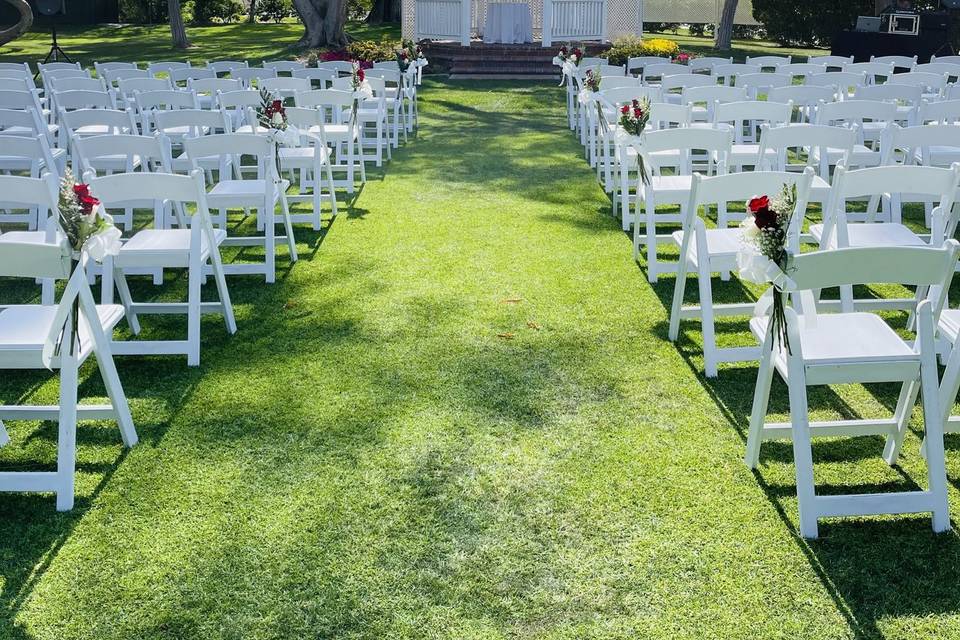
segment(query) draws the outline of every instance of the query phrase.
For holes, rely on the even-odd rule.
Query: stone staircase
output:
[[[426,41],[421,44],[430,63],[427,69],[430,73],[448,73],[452,79],[515,78],[559,78],[559,69],[551,63],[560,45],[544,47],[539,42],[524,44],[486,44],[479,40],[473,40],[470,47],[464,47],[455,42],[436,42]],[[587,46],[587,55],[595,55],[607,49],[609,45],[597,45]]]

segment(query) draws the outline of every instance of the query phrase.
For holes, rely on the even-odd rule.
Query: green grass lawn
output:
[[[799,61],[804,61],[809,56],[829,54],[829,50],[825,49],[784,46],[773,42],[754,39],[738,39],[733,41],[731,50],[728,55],[733,56],[736,61],[742,61],[748,56],[756,57],[766,55],[793,56]],[[678,29],[677,32],[652,32],[647,35],[653,37],[664,38],[676,41],[683,50],[693,52],[700,56],[717,55],[713,47],[713,39],[709,37],[701,37],[690,35],[686,29]]]
[[[717,380],[703,378],[699,326],[685,322],[677,346],[666,339],[671,277],[650,286],[566,124],[561,91],[550,83],[425,81],[420,132],[321,233],[297,228],[301,260],[270,285],[254,277],[230,278],[240,332],[229,338],[217,316],[204,318],[202,366],[191,370],[180,357],[117,359],[142,443],[124,453],[114,426],[88,423],[79,430],[77,508],[58,515],[51,496],[0,494],[0,639],[326,638],[563,639],[960,638],[960,540],[955,533],[933,536],[927,516],[825,522],[817,543],[799,539],[790,444],[766,444],[758,473],[741,464],[756,367],[724,366]],[[827,491],[913,488],[924,483],[918,436],[909,435],[900,467],[883,465],[879,437],[827,442],[815,446],[818,481]],[[17,422],[0,457],[3,469],[49,468],[55,457],[55,425]],[[888,385],[822,390],[811,395],[817,419],[889,411],[897,395]],[[0,402],[54,402],[57,382],[42,373],[3,372]],[[952,513],[960,513],[960,439],[947,439]],[[186,323],[172,318],[146,322],[149,335],[179,336]],[[81,394],[97,398],[105,394],[94,366],[83,368]],[[140,281],[139,294],[174,297],[185,285],[172,275],[162,290]],[[273,49],[241,50],[208,43],[215,57],[273,56]],[[37,287],[2,282],[3,299],[29,300]],[[721,322],[721,341],[744,341],[743,322]],[[770,409],[785,418],[786,388],[777,381]],[[743,297],[739,283],[717,286],[718,299]]]

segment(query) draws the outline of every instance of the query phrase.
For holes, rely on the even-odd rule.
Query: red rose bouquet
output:
[[[620,108],[619,124],[622,130],[627,134],[633,136],[640,136],[644,131],[650,117],[650,102],[648,98],[644,97],[639,99],[634,99],[629,103],[623,104]],[[641,180],[645,183],[649,183],[649,179],[642,156],[638,154],[639,173]]]
[[[737,256],[739,275],[745,279],[759,283],[772,283],[774,287],[770,327],[776,339],[789,351],[790,347],[786,327],[784,310],[785,304],[782,286],[785,282],[791,256],[788,247],[789,232],[797,200],[796,186],[784,186],[779,195],[772,200],[766,195],[752,198],[747,205],[747,216],[741,224],[743,242]]]

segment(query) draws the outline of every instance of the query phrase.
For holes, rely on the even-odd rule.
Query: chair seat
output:
[[[14,231],[0,234],[0,242],[8,241],[9,242],[38,243],[45,244],[46,242],[46,231]]]
[[[743,243],[741,230],[737,228],[728,228],[724,229],[705,229],[708,258],[728,258],[735,259],[737,254]],[[690,251],[690,259],[694,266],[700,263],[697,253],[697,243],[691,238]],[[682,245],[686,230],[673,231],[672,237],[678,246]]]
[[[922,153],[918,150],[915,155],[916,160],[919,164],[928,164],[932,166],[948,166],[954,162],[960,162],[960,148],[947,146],[938,145],[927,148],[927,162],[924,163]]]
[[[175,253],[185,253],[189,251],[191,230],[187,229],[146,229],[136,233],[132,238],[122,245],[117,262],[122,264],[124,255],[138,254],[139,256]],[[226,237],[226,231],[222,229],[214,229],[213,233],[218,247]],[[201,249],[204,259],[209,253],[209,249],[206,234],[201,234]]]
[[[672,175],[668,176],[650,176],[650,188],[657,194],[658,198],[658,202],[663,202],[659,196],[674,193],[689,193],[692,185],[692,176],[688,175]]]
[[[924,246],[928,245],[919,236],[907,227],[898,223],[855,223],[847,225],[849,247],[888,247],[911,246]],[[810,233],[817,242],[821,243],[824,228],[823,224],[815,224],[810,226]],[[836,248],[836,241],[833,240],[827,248]]]
[[[813,178],[809,195],[809,201],[824,204],[829,200],[831,186],[825,179],[816,174]]]
[[[329,155],[329,150],[321,146],[307,146],[294,148],[284,147],[280,147],[279,154],[281,165],[291,164],[312,164],[315,157],[319,154],[321,161],[325,161]]]
[[[280,181],[279,189],[271,182],[264,180],[252,179],[250,180],[224,180],[217,183],[208,193],[207,197],[209,207],[214,208],[229,206],[258,206],[262,201],[264,194],[272,193],[274,204],[282,193],[289,187],[289,182],[285,180]]]
[[[854,312],[856,313],[818,314],[815,327],[803,327],[800,332],[800,351],[806,366],[918,361],[919,357],[890,326],[877,315],[870,313]],[[769,317],[753,317],[750,321],[751,331],[760,342],[764,342],[769,322]],[[786,353],[782,348],[775,358],[778,370],[786,372]]]
[[[0,313],[0,351],[36,351],[38,356],[42,351],[44,343],[51,329],[58,307],[50,305],[17,305],[3,309]],[[119,305],[98,305],[97,310],[101,326],[108,336],[124,317],[124,308]],[[92,351],[92,338],[87,322],[79,322],[80,354],[81,360]]]

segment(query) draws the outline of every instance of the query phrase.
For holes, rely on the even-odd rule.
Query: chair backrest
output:
[[[928,197],[940,201],[931,218],[931,245],[937,245],[945,239],[947,231],[952,232],[956,225],[952,212],[958,186],[960,182],[960,164],[955,164],[950,168],[896,165],[873,167],[847,171],[845,167],[838,167],[834,175],[829,201],[824,210],[824,227],[822,245],[827,245],[832,237],[836,239],[836,246],[848,247],[846,202],[851,199],[871,198],[871,203],[868,207],[868,220],[872,218],[879,197],[885,194],[909,194],[911,198],[922,199]]]
[[[87,78],[92,76],[88,70],[78,68],[70,67],[68,68],[42,71],[41,76],[45,86],[50,86],[54,80],[68,78]]]
[[[305,68],[305,66],[302,62],[286,60],[281,60],[279,61],[264,61],[261,66],[266,69],[272,69],[280,73],[287,73],[292,74],[293,71]]]
[[[156,111],[186,109],[199,109],[199,102],[197,96],[193,92],[176,90],[162,90],[164,91],[134,92],[134,98],[141,121],[141,126],[144,133],[152,133],[153,121],[153,115]]]
[[[140,70],[136,62],[94,62],[94,67],[97,75],[102,77],[106,74],[114,71],[123,70]]]
[[[777,73],[785,74],[795,78],[800,77],[805,78],[812,74],[823,73],[827,72],[827,66],[822,64],[807,62],[809,63],[790,63],[777,67]]]
[[[945,62],[953,64],[960,64],[960,55],[954,55],[938,56],[934,54],[930,58],[930,62]]]
[[[187,87],[193,92],[199,95],[208,95],[215,96],[217,92],[226,92],[242,90],[243,86],[239,80],[226,78],[214,77],[215,78],[189,79]]]
[[[0,90],[29,91],[34,90],[34,86],[31,80],[27,78],[17,76],[19,77],[0,77]]]
[[[98,159],[108,159],[113,163],[122,157],[126,162],[125,172],[129,173],[138,171],[170,173],[172,164],[170,156],[169,143],[162,135],[149,136],[141,135],[102,135],[82,138],[75,140],[76,154],[80,159],[83,175],[96,172]],[[148,198],[139,197],[129,199],[141,201]]]
[[[37,111],[33,109],[16,109],[0,108],[0,134],[7,135],[30,136],[43,135],[48,138],[46,128],[43,124]]]
[[[98,73],[99,77],[102,77],[110,87],[119,87],[120,80],[137,78],[141,79],[152,78],[149,72],[141,69],[121,68],[113,70],[105,70],[102,74]]]
[[[235,68],[230,73],[230,77],[234,79],[239,80],[247,87],[258,85],[261,80],[265,79],[279,77],[275,69],[253,68]]]
[[[261,79],[258,85],[260,89],[264,89],[279,97],[292,96],[301,91],[308,91],[312,89],[312,85],[310,79],[290,77],[276,77]]]
[[[340,76],[338,72],[332,69],[302,68],[293,71],[293,77],[311,80],[312,88],[327,89],[333,81]]]
[[[913,72],[921,72],[932,73],[938,75],[946,75],[949,82],[955,82],[960,76],[960,64],[944,62],[929,62],[931,63],[918,64],[913,70]]]
[[[169,72],[169,79],[175,84],[180,84],[187,85],[192,80],[217,78],[216,72],[211,69],[198,67],[186,67],[188,68],[174,69]]]
[[[693,113],[692,106],[688,104],[677,105],[679,104],[657,102],[652,102],[650,106],[650,118],[648,126],[653,130],[658,130],[677,127],[689,126],[693,120]]]
[[[0,71],[7,72],[17,72],[26,76],[32,77],[33,73],[28,63],[26,62],[17,62],[15,63],[5,62],[0,64]]]
[[[840,150],[841,156],[838,165],[848,165],[859,134],[858,128],[846,128],[807,124],[792,124],[784,126],[774,127],[762,125],[757,164],[758,169],[786,170],[792,167],[814,166],[816,156],[820,158],[819,173],[821,178],[830,179],[829,164],[830,150]],[[800,150],[807,157],[803,163],[788,163],[788,154],[789,150]],[[772,160],[768,151],[775,151],[776,161]]]
[[[717,173],[726,173],[732,141],[731,131],[724,130],[681,127],[646,132],[642,139],[642,144],[637,149],[647,166],[657,173],[661,165],[677,167],[682,174],[692,172],[693,155],[706,150],[708,159],[707,170]],[[653,159],[657,158],[654,154],[661,151],[679,151],[679,160],[675,161],[671,158],[661,158],[659,162]]]
[[[642,86],[636,87],[627,87],[605,88],[601,84],[600,98],[609,105],[614,107],[631,102],[635,99],[639,100],[646,97],[652,103],[656,103],[660,101],[661,95],[659,87]]]
[[[792,63],[792,56],[782,56],[764,55],[766,56],[747,57],[745,61],[748,64],[758,65],[762,68],[769,68],[776,69],[784,65]]]
[[[172,90],[173,86],[169,78],[141,77],[133,77],[129,78],[123,78],[118,80],[118,86],[119,94],[126,100],[132,99],[134,92],[143,92],[167,90]]]
[[[904,69],[911,70],[917,65],[917,56],[891,55],[886,55],[884,56],[871,56],[870,61],[891,64],[898,69]]]
[[[891,63],[875,62],[861,62],[848,64],[844,69],[845,72],[864,73],[869,84],[880,84],[893,75],[894,75],[894,65]]]
[[[791,222],[788,241],[792,250],[799,251],[799,233],[806,213],[810,189],[814,175],[813,169],[808,167],[802,172],[780,172],[776,171],[754,172],[742,172],[711,176],[694,174],[691,186],[690,199],[685,214],[684,229],[693,229],[695,219],[701,206],[746,202],[759,195],[766,195],[772,199],[778,195],[784,186],[797,187],[796,202]]]
[[[71,273],[70,253],[64,241],[44,243],[25,241],[4,241],[0,253],[0,276],[19,278],[68,279]],[[31,180],[33,179],[10,176],[0,176],[0,184],[4,189],[15,188],[8,180]],[[58,327],[55,335],[46,337],[48,342],[55,343],[62,327]],[[59,304],[62,307],[71,305],[73,299],[64,297]]]
[[[286,113],[287,121],[292,126],[296,127],[304,135],[316,138],[316,142],[325,147],[327,143],[326,137],[323,125],[325,124],[324,117],[320,110],[314,108],[294,107],[286,107]]]
[[[748,98],[746,88],[720,85],[705,85],[707,86],[689,87],[684,88],[681,97],[682,104],[706,104],[711,113],[713,105],[718,102],[733,102],[746,100]]]
[[[45,241],[52,242],[56,241],[57,221],[59,214],[59,180],[55,174],[47,172],[38,177],[32,177],[9,175],[0,175],[0,200],[4,209],[11,210],[23,209],[29,211],[35,209],[39,212],[46,212],[49,216],[45,225],[41,217],[38,223],[46,229]],[[69,252],[65,253],[67,263],[64,274],[61,274],[60,258],[55,254],[43,256],[50,260],[49,264],[35,263],[32,257],[23,256],[11,250],[11,241],[5,239],[0,250],[0,276],[39,278],[63,278],[69,276]],[[52,299],[53,294],[52,287],[44,284],[43,300]]]
[[[40,104],[36,93],[32,91],[22,90],[0,90],[0,108],[13,109],[31,109],[36,110],[39,114],[41,111]]]
[[[844,72],[829,72],[821,74],[814,74],[807,77],[805,84],[812,86],[822,86],[833,87],[841,97],[850,95],[850,89],[862,86],[867,84],[866,74],[859,72],[842,71]]]
[[[95,108],[108,109],[116,109],[116,103],[113,94],[105,91],[73,90],[54,92],[54,97],[56,106],[61,112],[67,110]]]
[[[246,68],[250,67],[248,61],[226,60],[222,61],[207,62],[207,68],[211,69],[218,74],[223,74],[230,73],[235,69]]]
[[[627,73],[641,72],[648,65],[670,63],[671,61],[670,57],[648,56],[629,57],[626,64]]]
[[[755,139],[753,134],[754,128],[764,124],[771,126],[781,126],[789,123],[792,115],[792,104],[786,104],[767,101],[753,101],[746,100],[737,102],[717,103],[713,109],[713,116],[712,121],[716,124],[726,124],[732,126],[733,130],[735,143],[743,143],[746,137],[743,132],[749,127],[751,132],[750,138]]]
[[[379,61],[373,63],[373,69],[378,69],[382,68],[394,70],[399,72],[399,63],[395,60],[390,60],[386,61]],[[296,72],[294,72],[294,77],[296,77]]]
[[[31,177],[39,178],[41,174],[41,161],[43,171],[48,172],[57,177],[59,173],[46,137],[38,135],[33,137],[25,136],[5,136],[0,139],[0,153],[5,159],[18,158],[22,160],[22,166],[29,166]],[[0,202],[7,201],[6,194],[0,191]]]
[[[645,82],[649,82],[651,78],[662,79],[675,75],[685,75],[693,73],[688,66],[669,62],[649,64],[643,68],[643,78]]]
[[[767,95],[767,101],[792,104],[798,116],[796,121],[803,122],[809,122],[815,118],[816,109],[821,102],[833,102],[836,98],[835,88],[818,86],[800,85],[794,85],[787,87],[779,87],[771,89]]]
[[[352,108],[354,100],[352,92],[333,89],[325,90],[313,90],[298,93],[294,99],[295,105],[299,107],[312,108],[331,108],[336,116],[344,109]]]
[[[76,132],[82,128],[89,127],[106,127],[108,131],[98,131],[97,135],[114,134],[130,134],[138,132],[132,109],[79,109],[61,113],[60,122],[61,126],[73,137]]]
[[[898,125],[894,124],[888,127],[881,138],[881,163],[885,165],[900,164],[910,165],[917,164],[928,166],[932,166],[933,155],[930,148],[951,148],[960,151],[960,127],[952,124],[932,124],[902,128]]]
[[[225,160],[243,156],[251,156],[256,159],[257,173],[257,179],[264,180],[275,176],[276,172],[275,153],[274,143],[266,136],[233,133],[209,135],[195,138],[191,137],[185,138],[183,142],[185,151],[194,169],[199,169],[199,161],[206,158],[219,157],[222,165]],[[240,179],[244,179],[249,173],[240,173]]]
[[[731,63],[718,64],[712,68],[711,75],[717,79],[723,84],[728,85],[732,85],[736,84],[736,78],[743,75],[760,73],[762,69],[759,65],[750,65],[739,63]]]
[[[244,113],[248,107],[256,108],[260,106],[262,101],[258,91],[251,89],[244,89],[235,91],[218,91],[216,100],[217,108],[233,112]]]
[[[601,76],[625,76],[626,72],[624,65],[599,64],[588,67],[581,66],[582,69],[591,69],[598,70]]]
[[[160,61],[156,62],[148,63],[147,69],[152,75],[163,74],[168,74],[174,70],[187,68],[192,65],[189,61]]]
[[[348,74],[352,73],[353,63],[345,60],[336,60],[332,61],[318,62],[317,68],[322,69],[331,69],[336,71],[339,73],[344,73]]]
[[[921,102],[923,90],[920,86],[902,84],[889,84],[856,87],[853,98],[860,100],[883,100],[892,101],[909,106],[916,106]]]
[[[660,85],[662,93],[665,95],[672,92],[681,92],[686,89],[696,87],[710,87],[717,86],[714,78],[703,74],[687,74],[683,75],[673,75],[662,78]]]
[[[709,73],[717,66],[723,64],[729,64],[733,63],[733,58],[729,56],[729,58],[705,56],[706,57],[692,58],[687,64],[693,73],[705,71]]]
[[[67,70],[75,70],[73,69],[83,70],[79,62],[45,62],[37,64],[38,69],[41,73],[48,72],[53,72]]]
[[[603,89],[607,88],[611,89],[615,88],[632,87],[639,87],[643,86],[642,79],[637,77],[629,76],[602,76],[601,88]]]
[[[73,90],[82,90],[89,91],[106,92],[108,88],[104,78],[76,77],[53,79],[48,90],[55,93]]]
[[[231,124],[226,112],[219,110],[186,109],[158,111],[153,114],[155,131],[164,135],[171,139],[177,139],[188,136],[195,137],[223,132],[224,133],[231,133]]]
[[[761,94],[768,94],[772,88],[791,86],[794,83],[792,78],[789,74],[777,73],[763,72],[761,73],[747,74],[741,75],[736,78],[736,86],[746,88],[751,96],[755,98]]]
[[[821,125],[839,126],[862,125],[866,122],[880,123],[887,125],[892,124],[898,115],[897,106],[889,102],[865,100],[846,100],[838,102],[823,103],[818,107],[815,122]]]
[[[844,70],[847,65],[854,63],[854,56],[821,55],[823,56],[812,56],[808,57],[808,62],[823,65],[829,70],[831,69]]]
[[[582,57],[578,65],[581,69],[585,69],[589,67],[593,67],[597,65],[608,64],[608,59],[601,57]]]
[[[960,99],[953,99],[934,102],[923,101],[915,108],[915,112],[911,119],[911,124],[915,125],[934,124],[955,124],[960,123]]]
[[[917,86],[927,91],[938,93],[942,92],[945,88],[948,82],[948,78],[947,74],[928,73],[915,71],[910,71],[912,72],[896,74],[887,79],[887,84],[892,85],[900,85]]]

